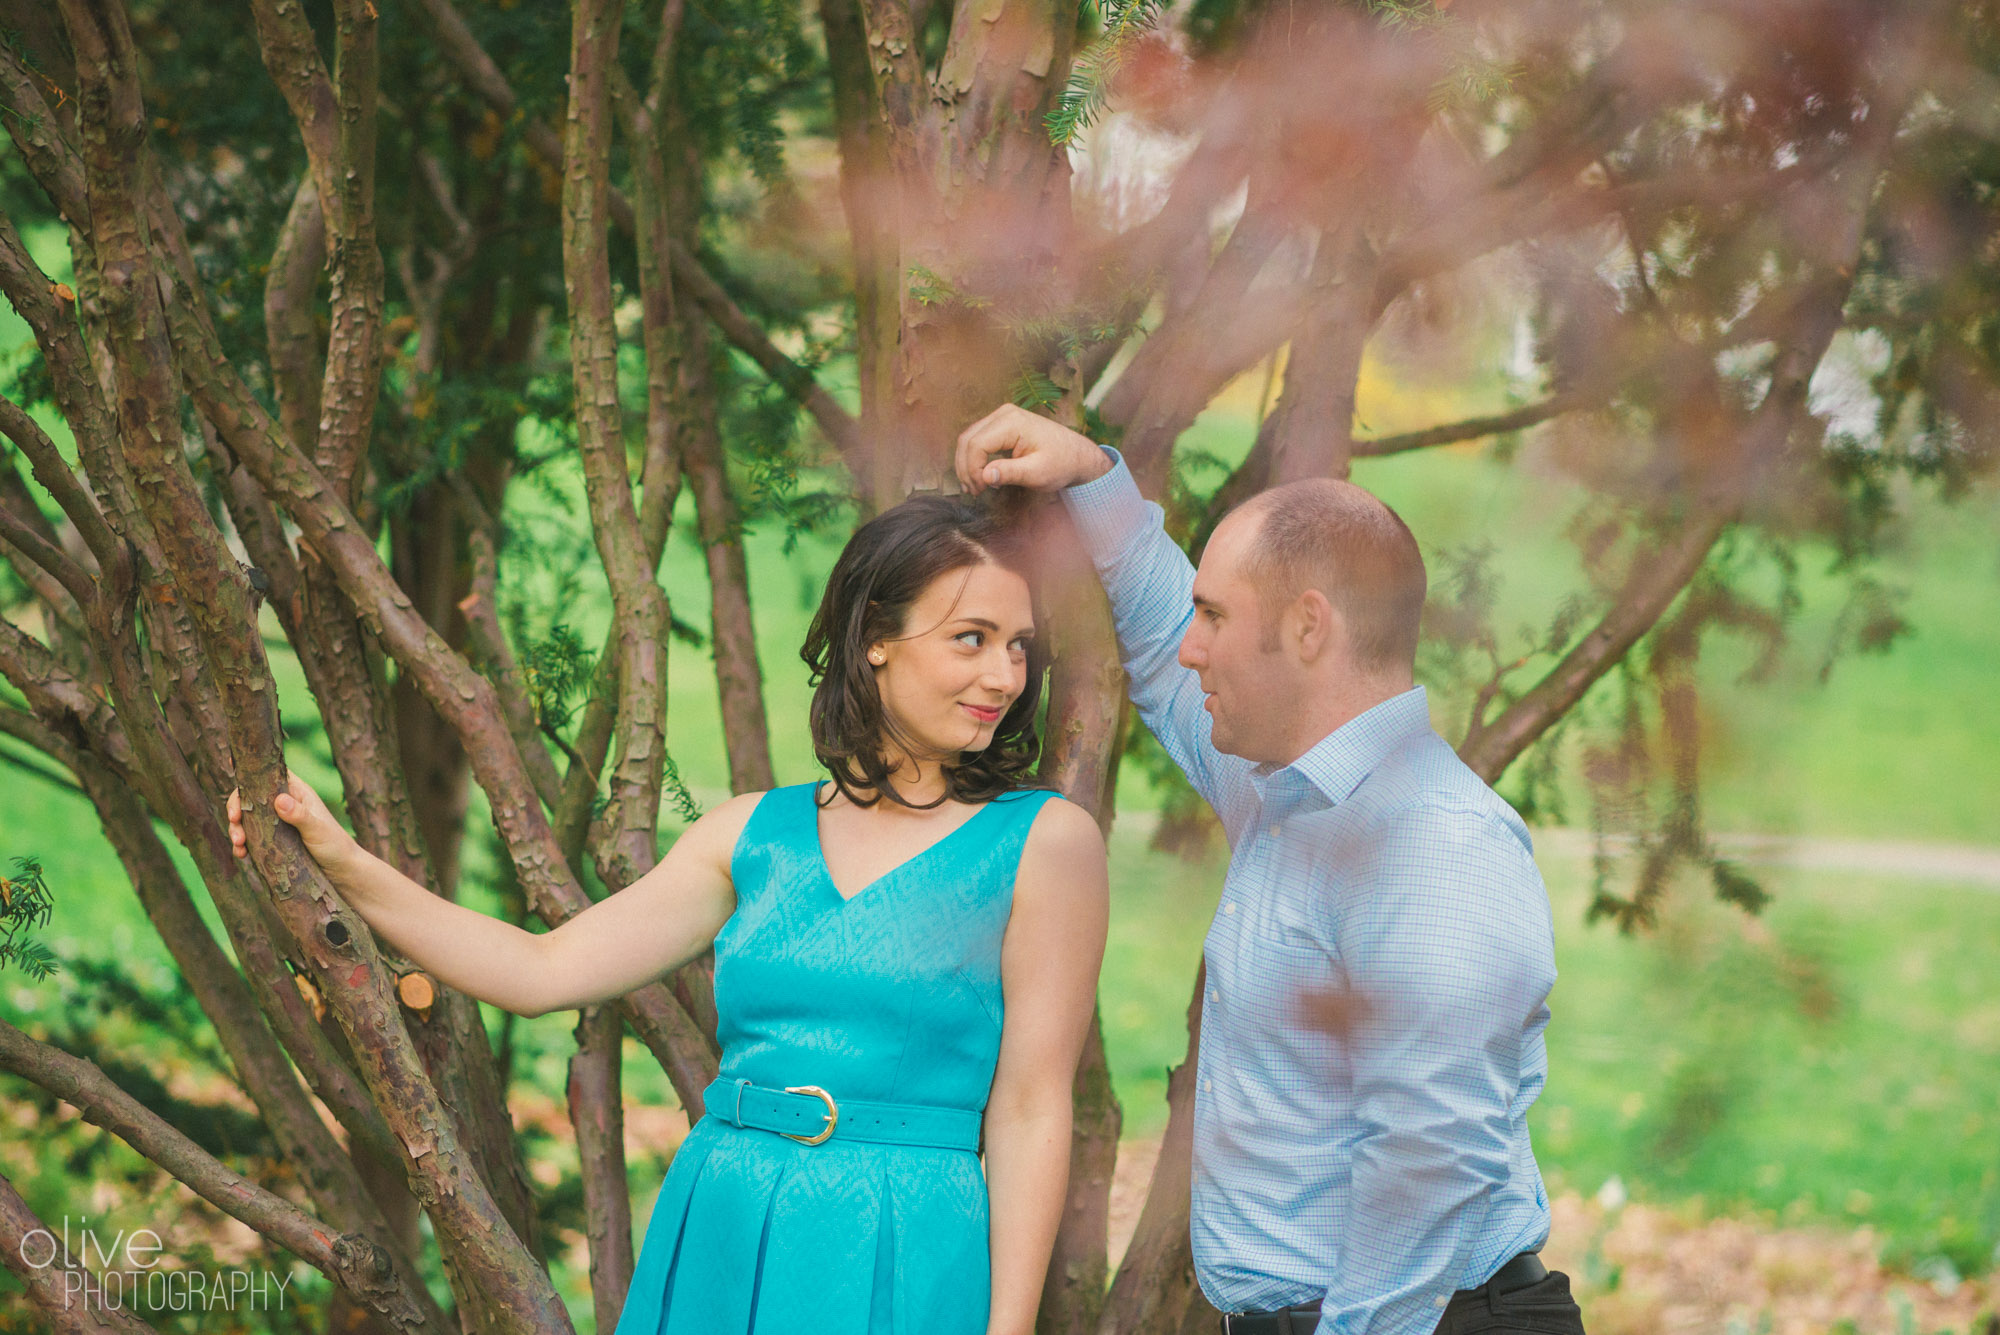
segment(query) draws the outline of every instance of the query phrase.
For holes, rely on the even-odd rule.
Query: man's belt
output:
[[[1223,1335],[1312,1335],[1320,1317],[1320,1304],[1314,1303],[1270,1311],[1224,1314],[1221,1319]],[[1454,1296],[1461,1299],[1503,1294],[1538,1283],[1549,1274],[1536,1252],[1525,1252],[1511,1259],[1478,1289],[1458,1291]]]
[[[705,1113],[733,1126],[772,1132],[811,1146],[834,1140],[977,1151],[983,1119],[981,1112],[957,1108],[838,1099],[818,1086],[771,1088],[740,1080],[716,1079],[704,1092]]]

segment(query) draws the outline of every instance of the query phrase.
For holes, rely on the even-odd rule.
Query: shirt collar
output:
[[[1426,689],[1421,684],[1376,704],[1340,726],[1287,766],[1258,766],[1254,772],[1267,788],[1316,789],[1330,805],[1336,805],[1350,796],[1367,774],[1404,742],[1431,729]]]

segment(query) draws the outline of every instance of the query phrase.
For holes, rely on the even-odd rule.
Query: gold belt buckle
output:
[[[823,1143],[833,1135],[839,1119],[839,1109],[833,1097],[825,1090],[817,1086],[808,1085],[796,1087],[786,1087],[785,1092],[792,1093],[810,1094],[822,1100],[826,1106],[826,1126],[819,1134],[810,1137],[788,1133],[779,1133],[804,1145],[817,1145]]]

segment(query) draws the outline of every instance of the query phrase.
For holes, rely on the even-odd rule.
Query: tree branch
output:
[[[28,413],[10,401],[0,397],[0,431],[28,458],[32,474],[79,532],[87,548],[100,563],[110,560],[118,544],[89,492],[82,486],[54,443]],[[0,237],[0,245],[11,244],[12,236]]]
[[[1288,334],[1298,314],[1298,302],[1272,295],[1268,300],[1247,301],[1249,286],[1273,254],[1287,230],[1280,219],[1262,210],[1258,184],[1253,178],[1251,198],[1240,221],[1207,272],[1193,300],[1149,335],[1105,395],[1100,409],[1106,421],[1123,428],[1122,448],[1150,495],[1163,485],[1172,445],[1224,384],[1271,352]]]
[[[48,195],[62,218],[73,226],[85,226],[90,217],[80,157],[64,128],[64,122],[53,113],[42,91],[50,85],[45,75],[24,65],[14,42],[0,42],[0,99],[14,114],[2,117],[30,172]]]
[[[1125,684],[1107,602],[1073,526],[1061,504],[1041,503],[1035,511],[1043,586],[1050,605],[1068,610],[1056,624],[1045,749],[1038,777],[1084,807],[1107,832],[1114,816],[1116,761],[1127,720]],[[1111,1184],[1123,1114],[1109,1075],[1099,1015],[1094,1012],[1072,1083],[1073,1132],[1065,1205],[1043,1288],[1039,1328],[1065,1335],[1094,1333],[1105,1293]]]
[[[96,597],[94,580],[58,546],[46,539],[5,504],[0,504],[0,542],[6,543],[59,582],[80,607],[88,605]]]
[[[627,1182],[623,1135],[621,1055],[623,1024],[616,1009],[593,1005],[580,1011],[574,1034],[577,1050],[568,1063],[567,1108],[576,1134],[584,1197],[592,1299],[597,1330],[615,1330],[634,1270],[630,1192]]]
[[[1574,411],[1600,404],[1605,400],[1605,394],[1571,391],[1556,393],[1538,403],[1501,413],[1389,436],[1357,439],[1353,443],[1353,456],[1358,457],[1381,457],[1517,431]]]
[[[1322,229],[1299,328],[1291,344],[1282,392],[1268,424],[1272,481],[1279,484],[1311,477],[1346,477],[1349,471],[1356,389],[1364,347],[1376,317],[1366,309],[1366,288],[1374,275],[1375,257],[1362,226],[1363,205],[1350,204],[1348,215]]]
[[[563,254],[577,410],[577,432],[595,541],[612,590],[619,667],[618,748],[605,818],[609,841],[605,847],[614,889],[632,883],[657,861],[655,836],[665,763],[665,648],[669,626],[668,606],[644,547],[627,467],[617,380],[617,354],[605,220],[609,188],[612,72],[617,64],[621,0],[574,0],[567,131],[563,149]]]
[[[1188,1041],[1183,1062],[1169,1071],[1167,1093],[1169,1116],[1141,1212],[1106,1302],[1105,1320],[1108,1329],[1123,1331],[1180,1330],[1183,1311],[1199,1296],[1190,1249],[1190,1185],[1195,1087],[1206,965],[1198,967],[1186,1022]]]
[[[47,753],[48,747],[42,742],[59,741],[52,734],[33,721],[31,716],[22,711],[0,708],[0,734],[27,740]],[[50,769],[0,748],[0,760],[28,775],[61,790],[82,795],[83,789],[72,780]],[[26,738],[23,732],[33,729]]]
[[[96,1276],[61,1253],[53,1232],[31,1211],[4,1175],[0,1175],[0,1261],[18,1277],[33,1304],[44,1312],[55,1335],[156,1335],[155,1329],[120,1306],[106,1307]],[[51,1261],[39,1265],[28,1258],[42,1255],[45,1249],[51,1254]]]
[[[395,1329],[440,1332],[447,1328],[435,1305],[418,1301],[413,1294],[416,1276],[401,1273],[392,1254],[357,1232],[331,1236],[322,1224],[287,1201],[229,1169],[113,1083],[95,1064],[43,1043],[0,1020],[0,1068],[45,1089],[79,1108],[87,1121],[105,1128],[220,1210],[314,1266],[368,1310],[376,1312]]]
[[[406,1275],[421,1274],[417,1255],[402,1250],[398,1237],[340,1149],[328,1136],[294,1069],[260,1013],[254,992],[214,939],[138,797],[87,750],[74,755],[72,764],[146,914],[215,1031],[243,1089],[249,1095],[287,1161],[297,1169],[312,1200],[338,1226],[363,1232],[396,1250]],[[362,1103],[357,1111],[365,1118],[356,1129],[353,1141],[397,1160],[397,1143],[374,1105]],[[436,1315],[429,1293],[419,1286],[412,1299]]]

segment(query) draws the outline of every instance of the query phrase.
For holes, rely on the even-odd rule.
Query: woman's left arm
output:
[[[1058,800],[1047,802],[1036,819],[1023,852],[1002,953],[1004,1027],[994,1083],[985,1114],[985,1161],[990,1201],[991,1304],[987,1335],[1032,1335],[1043,1283],[1065,1200],[1071,1141],[1073,1077],[1093,1013],[1108,920],[1107,856],[1096,822],[1079,806]]]

